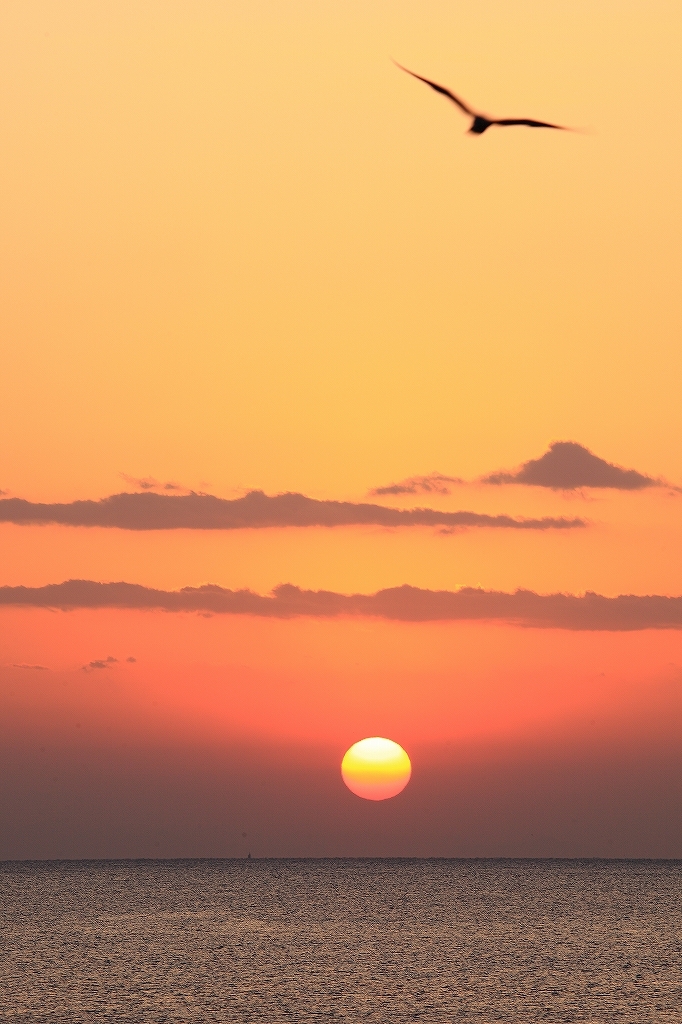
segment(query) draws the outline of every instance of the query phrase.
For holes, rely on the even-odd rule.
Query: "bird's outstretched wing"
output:
[[[560,130],[572,130],[564,126],[560,126],[555,124],[542,122],[530,119],[495,119],[492,123],[496,125],[505,126],[513,126],[518,125],[541,128],[548,128]]]
[[[460,99],[444,87],[415,73],[404,67],[394,60],[397,67],[428,85],[437,92],[447,97],[459,107],[463,112],[472,117],[476,117],[476,113],[470,108]]]

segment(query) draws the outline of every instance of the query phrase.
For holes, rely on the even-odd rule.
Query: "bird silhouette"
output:
[[[432,81],[413,72],[394,61],[397,67],[431,87],[435,91],[445,96],[458,106],[466,114],[473,119],[468,132],[475,135],[481,135],[490,127],[494,125],[505,126],[514,126],[521,125],[536,128],[548,128],[562,130],[572,130],[564,126],[525,118],[494,119],[474,110],[446,88]]]

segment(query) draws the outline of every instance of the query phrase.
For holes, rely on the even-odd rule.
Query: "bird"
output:
[[[494,119],[472,109],[453,93],[444,87],[404,67],[394,60],[397,67],[431,87],[435,91],[445,96],[458,106],[466,114],[473,119],[468,134],[481,135],[490,127],[494,125],[501,126],[515,126],[520,125],[535,128],[546,128],[569,131],[573,130],[563,126],[526,118]]]

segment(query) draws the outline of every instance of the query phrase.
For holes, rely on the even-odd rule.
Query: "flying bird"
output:
[[[462,111],[473,119],[468,132],[477,135],[481,135],[490,127],[494,125],[505,126],[512,126],[521,125],[536,128],[548,128],[562,130],[572,130],[563,126],[525,118],[501,119],[494,119],[473,110],[459,98],[446,88],[432,81],[413,72],[394,61],[397,67],[428,85],[437,92],[445,96],[458,106]]]

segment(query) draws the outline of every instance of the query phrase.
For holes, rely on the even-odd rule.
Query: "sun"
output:
[[[357,742],[351,746],[344,756],[341,766],[341,772],[344,783],[354,794],[362,798],[376,801],[388,799],[397,795],[405,788],[411,778],[411,764],[408,755],[400,745],[388,739],[380,737],[370,737]]]

